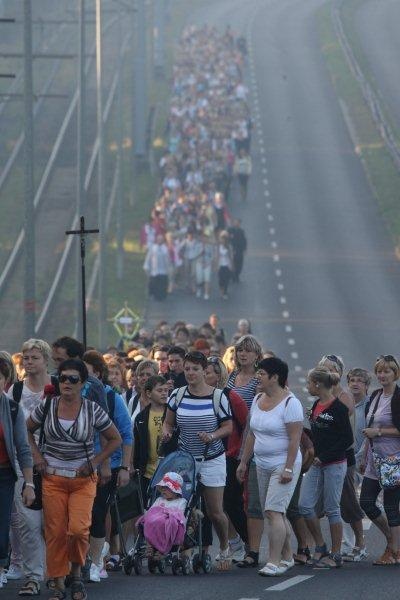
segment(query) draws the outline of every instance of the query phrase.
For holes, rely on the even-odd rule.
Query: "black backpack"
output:
[[[13,384],[12,394],[14,402],[18,403],[20,402],[22,395],[24,381],[17,381],[17,382]],[[58,379],[57,377],[52,375],[51,378],[51,383],[54,387],[56,391],[56,395],[60,394],[59,393],[59,384]]]

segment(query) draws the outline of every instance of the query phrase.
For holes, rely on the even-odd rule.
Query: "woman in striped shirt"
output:
[[[235,353],[234,357],[236,368],[230,375],[226,387],[233,390],[242,397],[250,411],[257,390],[258,382],[256,375],[256,365],[263,358],[261,345],[253,335],[247,334],[239,338],[235,345]],[[264,517],[260,502],[257,475],[254,460],[250,462],[247,478],[244,483],[245,489],[245,502],[247,518],[248,542],[247,552],[243,560],[238,562],[237,566],[241,568],[249,568],[258,566],[259,549],[264,526]],[[245,432],[243,440],[247,437]]]
[[[95,473],[98,466],[114,452],[121,443],[121,437],[109,417],[97,403],[81,397],[81,390],[88,377],[88,372],[85,363],[78,359],[68,359],[61,363],[58,370],[60,390],[60,396],[39,405],[28,418],[27,425],[35,467],[43,476],[43,502],[46,548],[47,571],[49,578],[54,579],[55,588],[51,595],[51,600],[62,600],[66,597],[64,583],[65,576],[72,572],[71,600],[85,600],[87,596],[81,578],[81,567],[85,562],[89,544],[89,530],[97,480]],[[101,452],[95,455],[93,442],[95,430],[100,431],[106,442]],[[39,450],[34,437],[34,432],[43,427],[44,444]]]
[[[232,431],[232,423],[229,402],[224,393],[208,385],[205,379],[205,371],[207,367],[207,358],[200,352],[191,352],[184,357],[184,372],[188,385],[183,388],[174,389],[168,401],[167,410],[163,430],[163,440],[170,440],[175,425],[179,426],[179,447],[191,453],[199,463],[200,476],[203,487],[203,495],[209,517],[213,524],[220,543],[220,551],[219,570],[228,570],[230,563],[228,537],[228,521],[223,509],[223,497],[226,480],[226,462],[224,445],[221,440],[230,435]],[[201,462],[205,454],[205,460]]]

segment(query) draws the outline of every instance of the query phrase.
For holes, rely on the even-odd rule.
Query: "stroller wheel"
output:
[[[191,571],[191,562],[189,557],[187,556],[183,556],[181,561],[182,565],[182,574],[185,575],[189,575]]]
[[[148,569],[149,573],[154,574],[156,571],[157,566],[157,562],[152,558],[148,558]]]
[[[199,574],[203,567],[202,559],[201,559],[199,554],[198,553],[194,555],[193,554],[192,563],[192,567],[195,574]]]
[[[178,575],[180,568],[180,561],[177,556],[173,556],[171,566],[173,575]]]
[[[126,575],[130,576],[132,572],[133,567],[132,558],[131,556],[127,556],[123,561],[123,566],[122,564],[123,570],[123,571]]]
[[[212,568],[212,560],[210,554],[204,552],[201,561],[203,570],[205,574],[209,574],[211,572]]]
[[[133,567],[136,574],[137,575],[141,575],[143,567],[142,560],[141,556],[137,555],[133,557]]]
[[[160,574],[164,574],[166,569],[166,561],[163,559],[159,561],[157,566]]]

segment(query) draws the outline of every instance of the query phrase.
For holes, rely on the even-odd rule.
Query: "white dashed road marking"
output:
[[[275,235],[275,228],[270,228],[269,231],[270,235]],[[270,208],[268,205],[267,208]],[[267,205],[269,204],[268,202]]]
[[[285,331],[288,333],[292,332],[292,326],[290,325],[286,325],[285,327]]]
[[[268,190],[266,190],[265,189],[264,194],[267,198],[268,196],[269,198],[270,194]]]
[[[283,272],[279,269],[277,269],[275,270],[275,274],[277,277],[281,277],[282,273]]]
[[[265,589],[267,591],[283,591],[293,586],[303,582],[309,579],[314,577],[314,575],[301,575],[290,578],[283,582]]]
[[[296,352],[292,352],[291,355],[292,358],[296,360],[298,359],[298,353]]]

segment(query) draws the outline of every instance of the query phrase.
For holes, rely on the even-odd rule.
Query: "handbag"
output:
[[[42,502],[42,474],[35,469],[34,466],[33,473],[33,483],[35,487],[35,500],[28,508],[32,510],[42,510],[43,505]],[[45,438],[44,431],[44,427],[47,416],[49,411],[52,398],[51,396],[47,396],[45,402],[42,420],[40,427],[39,441],[38,444],[39,449],[41,450]],[[24,483],[23,490],[25,486]]]
[[[374,450],[373,443],[370,438],[370,442],[374,464],[380,485],[384,489],[391,489],[400,487],[400,452],[395,454],[384,457],[380,457]],[[368,429],[372,425],[382,392],[381,392],[376,400],[373,411],[369,420]]]

